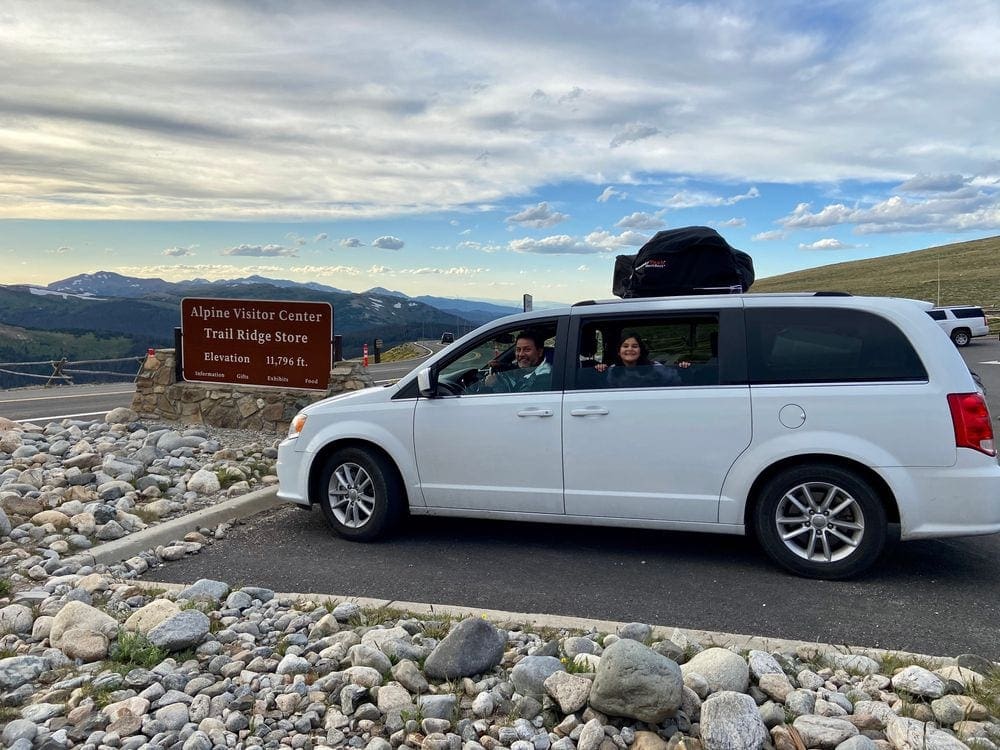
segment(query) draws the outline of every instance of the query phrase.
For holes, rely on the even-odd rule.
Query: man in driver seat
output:
[[[545,334],[535,329],[526,329],[517,335],[514,354],[518,368],[512,371],[491,373],[482,383],[481,392],[491,392],[495,393],[544,391],[549,390],[551,384],[552,370],[551,365],[545,360],[544,353]]]

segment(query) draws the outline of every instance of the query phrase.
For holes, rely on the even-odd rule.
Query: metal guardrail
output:
[[[33,379],[46,379],[45,387],[50,387],[54,383],[59,384],[73,385],[73,375],[98,375],[116,377],[125,377],[134,381],[140,372],[147,355],[122,358],[93,360],[77,360],[71,361],[64,358],[57,360],[47,360],[32,362],[14,362],[0,363],[0,373]],[[97,365],[117,363],[133,362],[139,366],[135,373],[119,372],[111,370],[79,369],[78,365]],[[34,366],[51,366],[52,372],[48,374],[42,374],[5,369],[12,367],[32,367]]]

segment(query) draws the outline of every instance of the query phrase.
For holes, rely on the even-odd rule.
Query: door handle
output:
[[[533,408],[524,409],[517,412],[517,416],[522,417],[552,417],[554,413],[551,409]]]
[[[585,408],[573,409],[570,413],[573,417],[601,416],[608,415],[609,413],[608,409],[603,407],[587,407]]]

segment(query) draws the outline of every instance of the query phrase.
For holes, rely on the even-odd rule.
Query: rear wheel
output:
[[[329,457],[322,471],[318,500],[328,524],[339,536],[356,541],[367,541],[375,539],[389,531],[401,515],[403,503],[399,480],[392,466],[381,455],[359,448],[339,449]]]
[[[971,342],[971,332],[966,329],[956,329],[951,333],[951,338],[955,345],[959,347],[963,347],[967,345]]]
[[[833,465],[816,464],[793,468],[776,475],[762,488],[753,522],[757,538],[768,555],[779,564],[799,575],[813,578],[840,579],[858,575],[870,567],[882,552],[886,542],[887,526],[885,510],[877,494],[868,482],[852,472]]]

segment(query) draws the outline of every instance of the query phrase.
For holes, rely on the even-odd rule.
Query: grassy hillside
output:
[[[92,333],[78,333],[32,330],[0,324],[0,363],[23,362],[46,362],[64,357],[71,361],[95,359],[115,359],[138,356],[146,352],[145,342],[126,335],[99,335]],[[0,388],[41,384],[45,381],[0,371]],[[133,362],[122,362],[80,367],[83,369],[96,369],[126,373],[134,375],[139,366]],[[53,368],[47,364],[42,365],[6,367],[0,364],[0,369],[9,369],[15,372],[49,376]],[[73,375],[76,382],[108,381],[117,382],[118,378],[83,375]]]
[[[1000,308],[1000,236],[876,258],[830,265],[758,280],[751,288],[754,293],[790,291],[842,291],[857,295],[893,296],[926,300],[944,305],[957,304],[977,304],[989,308]],[[937,290],[940,273],[940,298]]]

